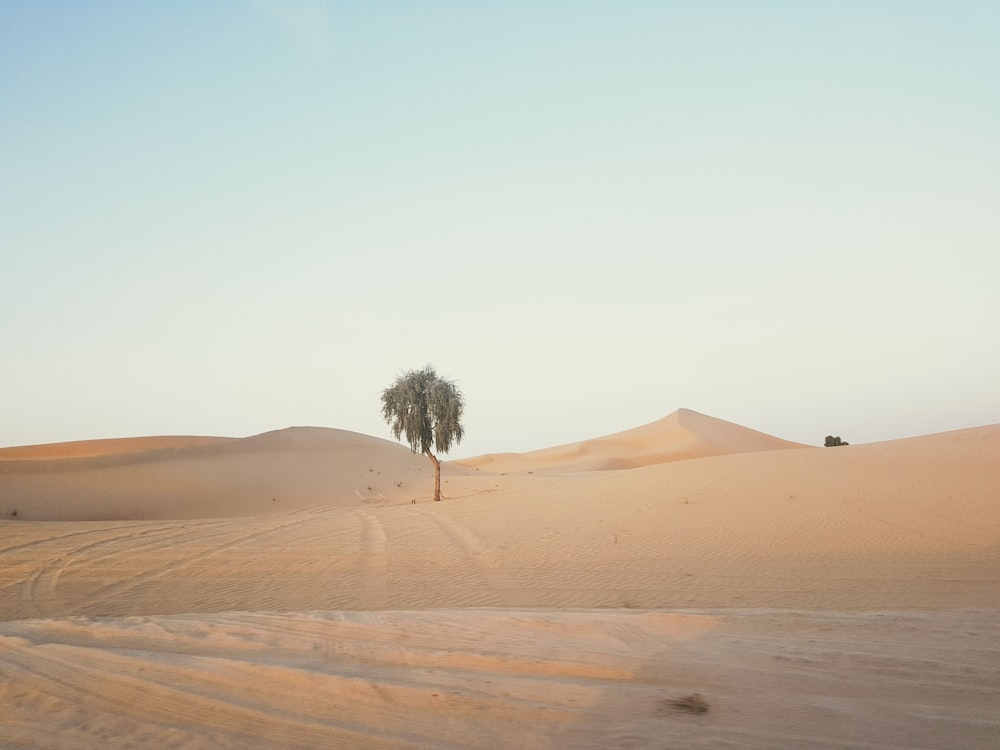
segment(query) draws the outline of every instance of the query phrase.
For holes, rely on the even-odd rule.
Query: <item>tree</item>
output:
[[[446,454],[454,443],[460,443],[464,433],[461,419],[464,407],[463,396],[454,383],[439,376],[429,364],[420,370],[410,370],[399,376],[391,386],[382,392],[382,413],[397,440],[405,433],[406,439],[413,453],[423,453],[431,460],[435,471],[434,501],[440,501],[440,461],[431,450]]]

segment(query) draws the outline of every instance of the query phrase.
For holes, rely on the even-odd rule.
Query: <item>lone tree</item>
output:
[[[448,453],[453,443],[460,443],[464,433],[461,419],[464,407],[464,398],[454,383],[439,376],[429,364],[420,370],[411,370],[398,377],[393,384],[382,392],[382,413],[397,440],[405,433],[406,440],[414,453],[423,453],[431,460],[435,471],[435,484],[434,501],[441,501],[440,482],[440,461],[432,451],[432,447],[439,453]]]

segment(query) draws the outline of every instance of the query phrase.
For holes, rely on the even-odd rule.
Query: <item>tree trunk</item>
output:
[[[440,490],[441,480],[440,481],[441,472],[440,461],[428,450],[426,454],[434,465],[435,473],[435,482],[434,501],[441,501],[441,494]]]

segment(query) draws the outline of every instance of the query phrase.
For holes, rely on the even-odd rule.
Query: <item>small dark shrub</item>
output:
[[[669,705],[676,710],[692,713],[704,713],[708,711],[709,705],[699,693],[694,693],[689,695],[671,700],[669,701]]]
[[[825,439],[824,447],[831,447],[846,446],[850,444],[843,440],[838,436],[834,436],[828,435]]]

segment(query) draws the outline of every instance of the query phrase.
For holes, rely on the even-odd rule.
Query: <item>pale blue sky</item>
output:
[[[247,435],[301,423],[390,436],[379,414],[379,393],[399,372],[429,363],[459,383],[467,398],[467,439],[450,456],[539,448],[625,429],[687,407],[794,440],[819,444],[828,432],[862,443],[1000,421],[1000,259],[1000,4],[993,2],[458,2],[184,1],[161,3],[0,1],[0,237],[1,445],[152,434]]]

